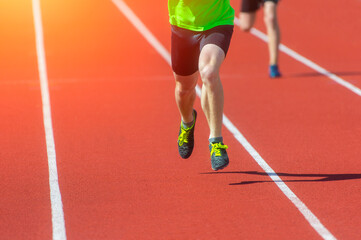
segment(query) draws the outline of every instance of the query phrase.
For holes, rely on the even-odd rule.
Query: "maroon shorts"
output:
[[[242,0],[241,7],[240,11],[243,12],[249,13],[250,12],[254,12],[258,10],[263,3],[267,1],[271,1],[277,4],[278,2],[278,0]]]
[[[171,51],[172,69],[177,75],[186,76],[190,75],[198,71],[198,66],[199,56],[202,49],[205,45],[210,44],[214,44],[218,46],[223,50],[226,56],[228,50],[233,32],[234,25],[224,25],[218,26],[208,30],[199,32],[185,29],[177,27],[172,25],[171,46]]]

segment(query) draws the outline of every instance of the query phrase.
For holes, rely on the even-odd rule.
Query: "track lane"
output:
[[[145,236],[150,238],[167,239],[171,236],[197,237],[210,239],[225,236],[230,239],[239,237],[257,239],[271,235],[277,238],[297,237],[311,239],[320,239],[290,204],[287,208],[292,210],[279,212],[280,206],[287,206],[287,201],[281,202],[284,197],[273,184],[267,184],[267,178],[259,173],[260,169],[242,149],[235,149],[231,156],[234,160],[225,173],[209,173],[207,144],[203,140],[207,138],[207,129],[198,128],[199,144],[193,156],[197,161],[179,162],[174,143],[175,136],[163,136],[162,132],[171,132],[178,127],[178,115],[174,105],[163,103],[173,101],[173,83],[168,67],[113,7],[95,2],[88,3],[85,12],[80,3],[63,2],[52,6],[48,4],[47,38],[51,54],[51,73],[57,129],[55,135],[60,140],[58,155],[61,160],[61,177],[66,196],[64,201],[69,239],[99,238],[106,239],[122,236],[127,239],[138,239]],[[143,11],[142,18],[151,20],[154,32],[158,33],[162,42],[169,47],[169,27],[167,23],[155,24],[161,19],[166,19],[166,3],[161,3],[159,8],[149,13],[146,3],[135,2],[130,3],[131,7]],[[233,87],[241,85],[239,73],[234,73],[235,66],[239,67],[239,62],[231,66],[232,71],[227,70],[228,59],[222,71],[226,82],[233,83],[229,78],[238,78],[237,83],[228,85]],[[247,126],[246,131],[268,140],[263,134],[263,123],[256,122],[254,131]],[[228,106],[241,100],[239,96],[247,96],[248,100],[257,101],[246,94],[234,97],[227,92]],[[262,78],[260,68],[246,62],[257,73],[247,72],[249,77]],[[151,159],[146,147],[154,141],[154,133],[158,143]],[[258,63],[262,44],[255,43],[257,56],[253,56],[254,63]],[[130,48],[123,48],[119,42],[127,46],[138,45],[137,58],[130,57],[135,52]],[[160,119],[166,119],[158,133],[148,126],[158,126]],[[227,145],[238,145],[226,130]],[[292,61],[286,65],[298,71],[304,69]],[[301,82],[294,87],[296,93],[301,89],[306,89]],[[263,85],[264,81],[254,81],[253,85],[255,89]],[[57,16],[69,13],[64,23]],[[229,203],[227,207],[221,210],[217,207],[225,202]],[[227,226],[219,229],[218,222],[227,222]],[[204,125],[206,120],[200,115],[199,124]],[[313,189],[306,189],[304,195],[312,198],[309,194]],[[329,189],[315,198],[328,195]],[[72,29],[66,26],[66,21],[72,22]],[[250,114],[255,111],[242,105]],[[145,144],[139,147],[140,135]],[[51,30],[53,24],[59,27],[57,31]],[[152,159],[158,159],[156,169]],[[329,80],[321,78],[321,85]],[[288,94],[281,100],[290,99]],[[88,211],[98,205],[95,211]],[[258,111],[264,111],[261,105]],[[142,119],[142,123],[133,120]],[[132,161],[120,161],[128,158]],[[345,96],[340,93],[340,100]],[[314,207],[319,211],[319,204]],[[338,92],[335,87],[333,94]],[[121,111],[113,110],[119,107]],[[262,150],[263,144],[259,143]]]
[[[297,208],[302,214],[309,223],[322,238],[327,239],[335,239],[333,235],[328,231],[311,211],[307,207],[289,188],[259,154],[249,143],[229,119],[224,115],[224,125],[247,151],[262,168],[266,172],[265,175],[268,175],[276,184],[280,189],[287,197]],[[147,28],[138,18],[128,6],[121,0],[113,0],[114,3],[119,9],[128,19],[134,26],[170,65],[170,54],[164,48],[155,38],[151,32]],[[196,89],[199,98],[201,94],[198,85]],[[235,183],[230,185],[236,185]]]
[[[285,81],[281,85],[271,86],[267,83],[260,93],[276,90],[272,93],[266,93],[273,96],[262,103],[263,104],[276,100],[282,107],[283,101],[292,100],[293,106],[300,106],[296,111],[292,110],[291,104],[288,110],[290,114],[281,110],[281,114],[275,114],[277,127],[273,130],[274,126],[266,125],[276,136],[282,126],[290,125],[289,120],[295,125],[300,118],[307,121],[295,126],[301,128],[297,137],[302,136],[304,130],[309,133],[296,144],[292,146],[296,151],[296,160],[299,153],[298,144],[303,145],[305,140],[310,142],[306,144],[305,157],[313,164],[314,159],[321,157],[321,161],[316,167],[316,173],[312,174],[279,172],[284,176],[307,177],[315,178],[306,180],[296,179],[295,182],[324,182],[318,180],[323,180],[327,183],[334,181],[340,186],[341,194],[330,198],[328,191],[332,192],[336,191],[332,187],[327,190],[320,186],[326,208],[320,205],[319,201],[312,199],[313,209],[323,208],[325,220],[331,214],[334,220],[334,228],[342,232],[341,236],[346,236],[351,239],[358,235],[356,230],[359,220],[355,222],[355,213],[359,212],[355,203],[361,197],[355,189],[356,185],[348,182],[339,183],[338,181],[351,180],[355,183],[359,178],[357,159],[358,154],[357,145],[360,134],[357,122],[361,113],[352,107],[359,105],[359,97],[334,84],[324,77],[316,78],[321,82],[314,84],[304,84],[301,80],[307,81],[308,76],[300,77],[300,82],[283,85]],[[297,71],[310,71],[305,67],[288,59],[285,69],[293,68]],[[258,57],[247,54],[247,62],[241,62],[246,65],[244,73],[249,69],[248,59],[254,59],[257,64],[260,59],[266,63],[266,57],[259,57],[257,50],[253,49]],[[239,68],[240,64],[233,64],[228,74],[234,77],[234,69]],[[230,89],[239,97],[244,95],[234,91],[237,83],[232,82]],[[344,222],[351,213],[353,221],[348,221],[349,225],[340,225],[339,222]],[[261,78],[262,69],[258,68],[252,75]],[[280,139],[289,136],[290,127],[287,127]],[[322,174],[321,169],[332,169],[336,172]],[[286,122],[281,123],[277,116],[287,116]],[[267,104],[267,113],[272,114],[272,104]],[[246,48],[240,51],[234,50],[236,54],[247,52]],[[288,86],[290,90],[287,98],[284,93]],[[339,159],[342,159],[342,169],[339,168]],[[256,91],[252,93],[257,98],[260,94]],[[350,198],[342,199],[343,194],[347,194]],[[341,42],[337,45],[347,45],[347,42]],[[256,83],[258,87],[265,82]],[[318,106],[312,106],[316,100]],[[250,109],[248,113],[253,113],[254,109]],[[224,69],[223,76],[228,75]],[[264,45],[264,56],[267,51]],[[337,170],[345,170],[338,174]],[[292,77],[286,77],[287,82]],[[261,122],[268,118],[261,118]],[[307,197],[311,194],[306,191]],[[281,99],[276,99],[281,94]],[[303,164],[297,163],[296,167]],[[313,191],[312,186],[308,191]],[[281,91],[274,88],[282,88]],[[307,119],[308,113],[311,118]],[[325,97],[326,93],[331,95]],[[279,157],[286,152],[283,151]],[[243,74],[236,77],[243,77]],[[311,94],[307,93],[312,89]],[[315,126],[310,126],[313,122]],[[239,102],[234,100],[230,102]]]
[[[285,226],[295,233],[308,225],[289,221],[289,213],[280,213],[269,208],[277,209],[281,195],[274,195],[274,189],[260,170],[243,150],[236,150],[231,154],[234,160],[224,173],[208,173],[206,143],[202,142],[207,136],[207,131],[203,129],[199,134],[200,145],[193,158],[201,160],[188,165],[168,160],[178,158],[174,151],[173,136],[161,141],[162,147],[172,150],[156,156],[164,166],[154,170],[154,161],[145,161],[143,156],[134,157],[131,153],[125,153],[124,149],[139,151],[139,135],[150,132],[147,125],[156,125],[164,110],[169,112],[169,117],[161,131],[173,131],[177,126],[177,113],[171,104],[158,110],[160,103],[172,99],[173,84],[163,84],[172,81],[168,67],[149,46],[143,45],[142,59],[157,66],[143,64],[139,72],[139,58],[123,58],[133,54],[130,48],[122,48],[116,43],[124,40],[123,34],[132,32],[132,40],[144,44],[141,39],[113,9],[100,14],[97,10],[102,9],[99,3],[88,3],[90,7],[83,14],[83,1],[69,3],[63,10],[60,3],[52,4],[46,2],[46,21],[51,71],[51,88],[56,97],[58,134],[61,138],[63,183],[67,191],[68,215],[71,238],[96,237],[104,239],[122,236],[135,239],[145,235],[163,237],[164,228],[157,225],[162,222],[170,234],[192,237],[209,230],[207,238],[231,233],[230,237],[261,237],[265,234],[280,238],[290,236],[284,230]],[[359,167],[357,163],[357,148],[360,130],[355,122],[359,117],[359,112],[353,108],[359,104],[358,99],[338,90],[338,86],[324,86],[329,80],[317,76],[285,57],[286,79],[292,82],[281,81],[282,91],[262,80],[264,69],[257,66],[261,60],[266,64],[266,48],[260,44],[254,44],[257,55],[247,54],[247,49],[241,52],[247,56],[247,62],[237,62],[226,67],[231,62],[228,58],[222,72],[225,82],[229,82],[226,98],[226,107],[246,100],[254,104],[262,113],[250,118],[255,112],[250,105],[242,104],[234,116],[242,114],[238,123],[258,147],[279,171],[281,176],[318,212],[336,234],[344,239],[356,239],[360,220],[357,216],[359,198],[356,182],[359,178]],[[10,48],[0,50],[3,57],[0,63],[4,115],[2,119],[3,146],[17,151],[2,153],[4,180],[1,188],[3,195],[10,196],[2,200],[2,238],[10,239],[48,239],[51,234],[51,229],[45,145],[41,121],[41,103],[36,68],[31,12],[27,12],[29,6],[13,1],[11,6],[2,7],[7,20],[1,23],[2,32],[13,33],[2,37],[2,43]],[[231,200],[226,212],[240,207],[235,205],[241,202],[243,218],[233,212],[221,220],[232,224],[220,232],[214,232],[214,223],[221,217],[209,215],[209,210],[204,207],[206,196],[218,204],[225,200]],[[162,8],[147,15],[146,8],[136,8],[143,12],[142,17],[156,26],[153,30],[162,37],[161,41],[169,46],[168,30],[164,22],[166,9],[163,2]],[[359,45],[351,44],[351,48],[338,56],[346,57],[347,68],[340,65],[335,66],[336,70],[349,71],[343,76],[350,76],[351,82],[358,73],[353,72],[355,51]],[[140,114],[139,118],[149,120],[139,124],[125,112],[136,112],[140,109],[157,109]],[[248,85],[252,93],[240,92],[230,94],[240,79],[242,85]],[[128,182],[132,179],[143,193],[137,192],[130,186],[108,186],[112,183]],[[118,119],[122,119],[126,125],[137,129],[127,137],[123,133],[130,130],[124,127],[119,129]],[[136,162],[126,163],[115,161],[113,153]],[[122,23],[116,27],[124,28],[114,36],[115,26],[109,27],[114,19]],[[241,191],[223,191],[225,185],[229,184],[233,187],[243,187]],[[317,91],[308,91],[312,85],[332,96],[319,95]],[[119,137],[125,138],[123,148],[115,150]],[[311,231],[300,235],[309,239],[319,238]],[[118,106],[114,102],[122,103],[122,113],[114,114],[113,109]],[[210,192],[209,182],[213,184],[222,197]],[[224,132],[231,146],[237,145],[228,132]],[[105,206],[88,213],[99,202],[106,202]],[[284,139],[288,140],[284,149],[280,149],[277,143]],[[337,38],[331,38],[330,47],[339,46]],[[157,87],[156,96],[149,97],[148,90]],[[22,31],[13,32],[9,27],[9,21]],[[128,192],[126,199],[112,192]],[[299,159],[312,163],[312,171],[306,166]],[[143,204],[149,197],[160,193],[149,203]],[[98,22],[95,14],[100,15],[106,24]],[[202,169],[201,175],[194,176],[194,169]],[[21,12],[22,18],[11,16],[13,12]],[[269,137],[278,135],[273,144],[269,142]],[[240,75],[232,70],[242,65]],[[197,232],[196,224],[207,224]],[[19,116],[27,119],[29,125],[24,125]],[[324,124],[310,127],[317,120]],[[346,160],[336,166],[328,163],[339,163],[338,159]],[[150,99],[156,103],[139,104]],[[311,51],[316,57],[322,51]],[[261,216],[255,206],[264,210]],[[234,226],[233,220],[238,219],[239,226]],[[183,208],[175,211],[178,202]],[[243,35],[240,40],[247,39],[250,35]],[[200,123],[205,124],[205,118],[200,117]],[[299,119],[304,120],[299,131]],[[37,173],[39,178],[33,179],[33,172]],[[117,226],[111,225],[114,220],[119,221]],[[134,41],[125,41],[129,45],[134,45]],[[131,96],[138,91],[142,96]],[[274,225],[275,217],[281,224]],[[17,44],[20,35],[22,47]],[[232,60],[243,57],[237,54]],[[145,154],[149,150],[143,149],[140,153]],[[314,79],[322,84],[312,84]],[[118,82],[125,75],[127,80]],[[307,184],[320,186],[303,187]],[[124,215],[129,222],[123,223]],[[38,149],[35,144],[41,145],[42,150]],[[155,215],[163,218],[154,220]],[[139,84],[145,87],[139,91]],[[174,221],[164,223],[164,219]],[[225,112],[232,111],[230,106]],[[131,2],[139,6],[140,2]],[[290,101],[285,107],[284,101]],[[32,170],[30,175],[24,172]],[[195,181],[199,187],[193,187]],[[25,57],[17,58],[24,53]],[[28,193],[24,200],[24,192]]]
[[[37,69],[34,29],[33,24],[31,2],[15,1],[0,1],[0,14],[2,18],[0,25],[0,37],[1,41],[0,56],[0,106],[2,110],[0,114],[1,119],[0,130],[1,134],[0,141],[2,148],[0,155],[1,162],[0,205],[0,225],[1,239],[7,240],[22,239],[51,239],[51,213],[46,149],[42,119],[42,108],[39,81]]]
[[[357,160],[360,152],[357,146],[361,135],[358,122],[361,116],[358,106],[361,102],[358,96],[344,89],[326,78],[312,73],[293,76],[287,73],[306,72],[310,71],[305,67],[300,68],[298,63],[281,54],[281,70],[286,73],[284,78],[277,81],[271,81],[261,76],[267,63],[266,46],[264,45],[264,54],[258,55],[258,63],[253,54],[248,54],[247,49],[256,52],[259,46],[251,49],[249,43],[258,40],[239,32],[240,39],[236,40],[237,36],[233,39],[230,57],[234,62],[224,68],[229,68],[229,72],[241,68],[242,74],[236,75],[230,74],[230,81],[224,81],[230,85],[224,87],[229,94],[229,102],[237,102],[239,109],[228,109],[230,116],[237,116],[238,126],[261,153],[280,174],[286,182],[295,192],[324,223],[335,236],[344,239],[353,239],[360,235],[357,225],[360,225],[359,211],[357,203],[361,197],[356,189],[360,176],[360,167]],[[285,11],[281,4],[290,4],[285,2],[280,2],[280,19],[285,18],[283,32],[284,45],[290,46],[297,43],[300,48],[296,48],[299,53],[313,59],[321,59],[317,63],[331,70],[328,65],[334,56],[329,57],[328,61],[321,61],[324,53],[322,48],[312,48],[312,54],[308,51],[298,50],[305,46],[302,42],[313,41],[315,46],[322,45],[318,39],[309,39],[304,35],[312,28],[312,24],[299,23],[299,18],[289,18],[290,12]],[[353,38],[331,38],[325,43],[329,49],[335,49],[336,55],[344,52],[343,57],[333,63],[340,69],[346,70],[358,63],[359,55],[354,54],[360,46],[349,40],[357,37],[358,32],[352,32]],[[318,19],[317,14],[311,14],[300,6],[291,13],[297,14],[304,13],[305,19]],[[330,12],[329,17],[340,14],[332,6],[336,3],[332,1],[330,5],[322,6],[322,11]],[[326,36],[330,34],[341,36],[344,32],[343,28],[337,28],[332,31],[319,32]],[[317,22],[319,29],[328,29],[336,19],[329,19],[326,26],[324,21]],[[347,5],[340,12],[348,11],[350,19],[354,11],[350,9],[356,6]],[[233,86],[241,80],[245,88],[235,92]],[[263,25],[260,18],[255,27],[262,29]],[[244,38],[247,46],[239,46]],[[346,35],[351,33],[346,25]],[[345,67],[344,60],[351,65]],[[353,83],[350,78],[341,77]],[[248,120],[243,116],[252,116]],[[267,181],[262,181],[257,184],[267,183]],[[354,21],[350,25],[359,24]]]
[[[311,239],[319,238],[294,208],[272,184],[258,189],[247,185],[242,191],[228,184],[239,181],[239,174],[211,174],[207,146],[208,129],[200,127],[197,134],[197,147],[190,162],[179,160],[175,143],[179,118],[174,102],[173,92],[174,84],[169,67],[112,5],[96,2],[88,2],[86,9],[70,1],[55,4],[44,4],[45,39],[49,54],[48,61],[53,110],[54,127],[59,165],[59,174],[62,191],[68,239],[81,239],[90,238],[113,239],[119,237],[127,239],[166,239],[170,237],[216,239],[225,236],[230,239],[246,238],[262,239],[266,234],[286,239],[292,233],[285,231],[285,225],[294,234]],[[233,159],[250,159],[244,162],[232,162],[234,170],[245,169],[256,171],[261,170],[241,148],[235,148],[232,154]],[[162,33],[162,41],[166,42],[169,36],[169,24],[165,22],[158,30]],[[227,144],[238,145],[226,130]],[[153,11],[154,16],[166,16],[166,11]],[[206,124],[204,116],[200,115],[199,126]],[[260,178],[257,176],[248,176],[247,180]],[[72,22],[72,29],[66,24],[68,20]],[[131,45],[136,45],[138,49],[129,49]],[[58,18],[66,13],[67,19]],[[276,215],[281,206],[284,211]],[[290,223],[290,214],[294,220]],[[195,106],[200,109],[199,102]]]
[[[361,29],[361,22],[355,20],[357,15],[361,11],[361,6],[360,2],[354,1],[350,1],[345,4],[339,1],[335,0],[328,1],[327,4],[307,0],[305,1],[292,3],[288,1],[281,1],[279,5],[279,18],[282,34],[282,41],[287,46],[352,84],[360,88],[361,76],[359,69],[361,62],[361,58],[359,52],[361,52],[361,47],[357,39],[361,38],[358,29]],[[290,72],[286,69],[284,69],[287,77],[298,78],[302,77],[306,79],[314,80],[320,75],[314,71],[296,72]],[[265,28],[262,19],[262,13],[261,10],[255,27],[265,33]],[[232,0],[233,6],[239,6],[238,1]],[[304,6],[312,6],[312,8],[307,8]],[[302,41],[298,41],[301,37]],[[329,84],[336,84],[331,82]]]

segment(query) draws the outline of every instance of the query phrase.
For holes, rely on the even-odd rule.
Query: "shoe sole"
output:
[[[215,171],[221,170],[225,168],[229,165],[229,161],[228,163],[219,168],[215,169],[213,167],[211,168]]]

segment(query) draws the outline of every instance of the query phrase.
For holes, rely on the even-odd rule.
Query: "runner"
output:
[[[256,17],[256,12],[263,4],[264,14],[264,21],[267,29],[269,54],[269,76],[272,78],[276,78],[281,76],[278,66],[278,49],[280,41],[280,31],[278,22],[277,17],[277,8],[278,0],[242,0],[240,16],[240,26],[241,30],[245,31],[249,31],[252,27],[255,21]]]
[[[224,102],[223,89],[219,73],[220,67],[226,56],[233,32],[234,11],[230,4],[229,0],[168,0],[168,7],[172,34],[171,39],[171,46],[172,68],[176,82],[175,89],[175,98],[181,117],[181,123],[178,140],[178,147],[179,153],[182,158],[187,158],[191,156],[194,145],[194,132],[197,115],[197,113],[193,108],[196,95],[195,89],[199,75],[203,83],[201,101],[203,112],[205,113],[210,131],[209,145],[212,169],[217,170],[222,169],[228,165],[229,161],[226,149],[229,147],[223,144],[222,131],[223,104]]]

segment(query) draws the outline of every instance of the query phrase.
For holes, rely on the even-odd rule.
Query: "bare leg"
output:
[[[188,76],[184,76],[178,75],[174,73],[175,80],[176,82],[175,91],[175,95],[176,103],[180,113],[183,122],[189,122],[193,121],[193,106],[196,96],[195,87],[197,83],[199,73],[197,72],[193,74]]]
[[[267,30],[268,37],[269,39],[268,43],[269,49],[269,58],[270,56],[269,63],[270,65],[274,65],[278,63],[278,49],[280,41],[280,31],[277,18],[277,6],[274,2],[268,1],[267,0],[264,4],[264,20]]]
[[[254,12],[240,12],[239,16],[240,22],[240,27],[242,31],[248,32],[252,27],[253,26],[256,19],[256,13]]]
[[[202,108],[206,116],[210,130],[210,138],[218,137],[222,136],[222,128],[223,106],[224,102],[223,89],[220,79],[219,72],[220,67],[225,57],[223,50],[219,47],[213,44],[206,44],[203,48],[200,54],[199,63],[199,69],[201,77],[203,83],[202,90],[202,96],[201,98]]]

